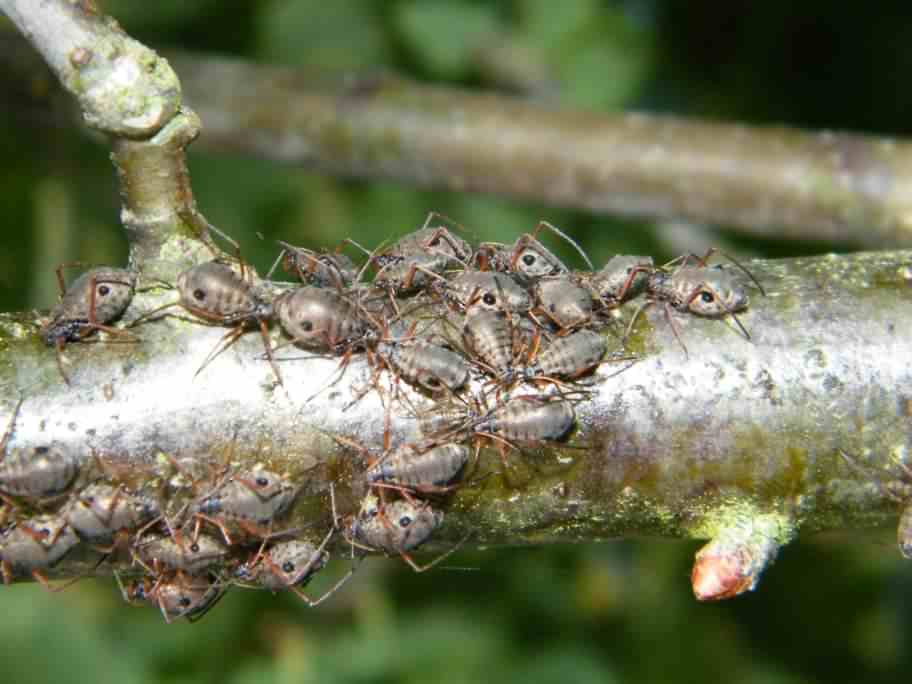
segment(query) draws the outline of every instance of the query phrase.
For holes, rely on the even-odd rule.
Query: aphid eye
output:
[[[269,479],[264,477],[258,477],[255,481],[256,485],[260,487],[267,487],[270,483]]]
[[[711,303],[715,300],[712,294],[704,291],[700,295],[701,300],[705,303]]]
[[[309,332],[313,330],[313,322],[309,320],[305,320],[301,322],[301,327],[305,332]]]
[[[95,497],[93,496],[88,496],[83,500],[88,504],[93,504],[95,501]]]
[[[40,446],[35,448],[35,453],[39,455],[44,455],[48,453],[49,449],[47,446]]]
[[[412,521],[411,517],[407,516],[402,516],[399,521],[400,526],[404,528],[408,527],[412,522]]]
[[[205,291],[199,288],[198,288],[193,291],[193,296],[196,300],[201,301],[205,300],[206,295]]]
[[[373,518],[377,516],[379,512],[379,509],[372,509],[368,512],[369,518]]]
[[[196,553],[200,552],[200,548],[198,543],[193,543],[190,548],[191,552]]]
[[[188,597],[182,597],[179,601],[179,603],[180,607],[185,608],[189,607],[191,604],[191,599]]]
[[[294,563],[290,561],[286,561],[282,566],[282,570],[286,573],[290,573],[294,572],[295,568]]]
[[[491,306],[495,305],[497,301],[496,296],[491,293],[487,293],[483,296],[482,300],[486,305]]]
[[[104,296],[108,295],[110,291],[110,289],[107,285],[103,285],[99,287],[97,291],[99,295]]]

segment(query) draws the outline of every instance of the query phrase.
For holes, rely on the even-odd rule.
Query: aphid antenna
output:
[[[752,272],[733,256],[715,247],[709,247],[704,255],[701,257],[693,253],[689,253],[676,258],[666,264],[663,268],[668,268],[676,264],[680,267],[686,266],[689,260],[694,259],[701,268],[708,268],[708,259],[714,254],[718,254],[724,257],[744,273],[754,284],[760,292],[762,296],[766,296],[766,291]]]
[[[546,221],[539,221],[531,235],[534,240],[542,228],[546,228],[564,240],[574,248],[583,259],[590,271],[595,271],[594,266],[587,254],[575,240],[552,224]]]
[[[226,233],[209,222],[194,206],[178,209],[178,215],[187,223],[196,229],[199,237],[212,252],[216,260],[225,258],[224,252],[220,250],[212,239],[209,233],[214,233],[233,246],[236,261],[240,265],[242,276],[245,272],[245,263],[241,256],[240,244]]]
[[[680,335],[679,328],[672,315],[671,308],[668,302],[662,302],[666,319],[670,325],[673,333],[685,354],[685,357],[689,358],[689,352]],[[639,316],[650,306],[657,302],[654,300],[646,300],[635,312],[628,325],[624,335],[622,341],[625,346],[628,338],[632,331],[635,323]]]
[[[427,229],[433,219],[440,219],[445,225],[440,227],[424,242],[423,246],[437,254],[456,261],[464,265],[468,263],[459,258],[460,246],[453,242],[446,228],[446,224],[462,233],[467,232],[463,225],[451,218],[437,211],[431,211],[427,216],[421,230]],[[452,255],[437,249],[435,243],[441,240],[446,241],[454,253]],[[471,260],[471,252],[466,258]]]

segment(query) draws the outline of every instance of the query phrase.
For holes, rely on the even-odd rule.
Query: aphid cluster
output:
[[[460,486],[484,445],[495,445],[508,469],[510,454],[568,440],[576,426],[576,404],[587,396],[591,376],[605,360],[626,359],[622,345],[610,350],[605,330],[615,322],[614,309],[637,297],[663,306],[676,334],[673,311],[715,318],[734,316],[748,306],[747,290],[731,269],[711,265],[691,255],[657,268],[649,257],[615,256],[599,271],[570,237],[545,221],[511,244],[483,243],[474,248],[463,236],[461,227],[433,212],[421,228],[385,248],[370,252],[348,239],[334,252],[318,252],[283,242],[275,264],[302,282],[277,294],[239,258],[204,262],[180,273],[171,286],[178,298],[133,320],[134,333],[112,326],[130,307],[137,276],[123,269],[95,268],[64,287],[62,269],[57,269],[62,295],[41,335],[57,352],[60,372],[69,384],[62,355],[66,345],[102,331],[137,342],[143,324],[163,315],[189,316],[194,323],[227,328],[222,340],[207,354],[197,374],[246,332],[259,332],[276,383],[282,384],[269,327],[279,327],[287,344],[338,358],[340,376],[355,355],[363,354],[371,371],[363,393],[378,391],[389,415],[399,398],[419,420],[422,436],[393,446],[388,422],[381,452],[341,438],[341,442],[361,456],[364,495],[356,511],[341,519],[334,510],[331,530],[322,539],[307,540],[280,527],[299,490],[283,475],[263,469],[222,468],[194,478],[190,496],[133,487],[106,472],[101,462],[53,445],[5,453],[0,465],[0,498],[4,503],[0,540],[0,567],[5,582],[31,577],[47,584],[47,572],[80,544],[104,559],[127,555],[137,576],[118,578],[125,599],[157,606],[165,618],[200,618],[231,585],[292,591],[313,606],[333,592],[311,599],[301,590],[327,562],[331,538],[340,528],[353,551],[377,550],[402,557],[418,571],[434,565],[419,566],[410,555],[443,523],[446,496]],[[574,272],[540,241],[547,233],[567,242],[580,254],[590,271]],[[434,403],[432,411],[420,411],[401,389],[401,381]],[[366,254],[361,264],[341,251],[348,245]],[[395,389],[392,402],[383,387]]]

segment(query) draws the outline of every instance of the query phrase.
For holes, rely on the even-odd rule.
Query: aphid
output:
[[[547,397],[535,395],[520,395],[502,403],[477,420],[471,427],[475,433],[493,435],[512,443],[536,444],[543,441],[560,441],[566,438],[573,429],[576,419],[574,410],[571,402],[558,397]]]
[[[15,523],[0,535],[0,570],[5,584],[10,584],[15,578],[32,577],[47,588],[52,589],[42,571],[51,568],[81,541],[63,517],[46,515]]]
[[[686,262],[691,256],[683,257],[684,264],[669,272],[667,266],[653,271],[648,278],[646,288],[648,299],[635,313],[628,327],[628,336],[640,313],[651,304],[658,302],[663,304],[667,318],[677,339],[687,354],[687,349],[681,339],[675,322],[671,315],[670,309],[694,314],[702,317],[717,318],[730,315],[741,330],[747,340],[751,337],[735,314],[747,308],[749,301],[747,293],[731,272],[718,267],[688,266]],[[749,272],[737,262],[733,262],[754,281],[761,293],[765,295],[763,288]],[[701,264],[711,254],[712,250],[701,260]]]
[[[228,555],[228,549],[221,542],[207,535],[200,534],[194,539],[185,539],[179,534],[150,534],[140,538],[134,545],[134,557],[156,575],[166,569],[181,570],[190,574],[198,574],[224,561]]]
[[[178,275],[176,285],[179,295],[178,302],[169,304],[144,314],[135,324],[173,306],[179,306],[198,318],[213,324],[231,328],[216,345],[196,371],[197,375],[217,356],[253,327],[257,327],[261,335],[266,355],[277,381],[282,384],[281,376],[273,360],[267,322],[273,317],[273,306],[258,294],[247,272],[243,268],[240,274],[223,261],[215,260],[189,268]]]
[[[340,251],[344,244],[354,245],[369,255],[368,251],[352,240],[346,238],[334,252],[318,253],[308,249],[294,246],[282,241],[277,242],[284,248],[276,262],[265,277],[270,278],[277,264],[281,262],[286,272],[294,272],[303,282],[322,287],[334,287],[340,291],[351,285],[357,277],[358,269],[350,258]]]
[[[190,622],[194,622],[202,618],[221,598],[226,590],[221,583],[215,582],[207,575],[190,575],[179,571],[158,577],[146,577],[123,584],[118,574],[115,575],[124,598],[128,603],[142,602],[159,607],[167,624],[177,618],[185,618]]]
[[[512,378],[515,360],[515,337],[512,322],[503,312],[480,311],[467,316],[463,328],[463,339],[467,349],[474,355],[486,371],[500,380],[507,382]]]
[[[295,343],[308,348],[335,353],[351,348],[363,339],[368,329],[366,324],[358,314],[357,307],[335,291],[311,286],[307,286],[284,293],[275,300],[275,311],[282,327]]]
[[[650,276],[655,270],[653,258],[644,256],[616,255],[610,259],[602,269],[596,273],[587,281],[589,286],[597,295],[602,306],[606,308],[614,308],[633,298],[637,297],[645,291]]]
[[[353,519],[350,526],[351,541],[357,545],[362,545],[370,549],[377,549],[388,555],[398,554],[417,572],[422,572],[431,568],[452,552],[454,548],[425,566],[418,565],[408,552],[415,549],[428,540],[433,532],[443,522],[443,513],[432,509],[429,503],[411,501],[404,499],[385,504],[374,494],[368,493],[362,501],[360,511]]]
[[[530,380],[540,376],[548,378],[554,377],[574,380],[597,368],[607,351],[607,343],[604,336],[596,332],[588,330],[581,330],[563,337],[557,337],[542,351],[536,355],[534,362],[525,369],[525,377]]]
[[[539,280],[535,288],[535,294],[537,305],[535,312],[543,315],[559,328],[563,330],[568,330],[587,323],[591,320],[593,305],[593,297],[588,289],[565,278],[544,278]]]
[[[490,268],[497,271],[508,271],[514,274],[521,280],[528,283],[547,276],[554,276],[568,272],[568,268],[538,240],[537,236],[541,229],[546,228],[566,241],[575,248],[587,264],[590,270],[595,269],[588,257],[579,245],[567,235],[548,222],[540,221],[531,234],[522,234],[511,248],[495,243],[482,243],[476,258],[483,270]]]
[[[454,392],[465,386],[469,380],[471,367],[463,355],[419,338],[406,341],[390,340],[381,340],[376,347],[376,353],[403,378],[434,394],[444,389]]]
[[[459,310],[465,312],[473,308],[512,313],[519,313],[527,311],[532,307],[532,301],[527,291],[506,274],[486,272],[466,271],[448,280],[439,279],[434,289]]]
[[[41,334],[47,345],[56,347],[58,368],[66,383],[70,382],[63,367],[62,352],[67,344],[79,341],[100,330],[116,335],[134,339],[131,333],[108,325],[120,317],[132,301],[136,279],[135,274],[128,270],[102,267],[89,270],[77,278],[69,287],[65,287],[63,269],[68,265],[62,265],[56,270],[61,299],[51,311],[50,322],[42,329]]]
[[[459,225],[437,212],[430,212],[422,228],[402,238],[388,250],[370,259],[379,268],[373,281],[376,286],[394,293],[406,294],[425,287],[428,283],[429,275],[442,273],[447,268],[453,266],[462,266],[468,262],[472,254],[471,246],[464,240],[456,236],[444,226],[430,226],[433,219],[440,219],[454,225]]]
[[[469,450],[466,446],[456,443],[439,444],[432,442],[405,444],[395,449],[369,467],[366,472],[366,478],[370,484],[392,486],[396,489],[424,494],[445,492],[452,489],[452,484],[461,474],[469,459]]]
[[[84,488],[63,508],[62,515],[82,540],[99,544],[110,543],[120,531],[128,534],[160,516],[161,512],[159,502],[154,497],[130,492],[121,487],[117,487],[104,483],[93,483]]]
[[[226,524],[233,523],[252,536],[264,536],[263,528],[267,528],[290,507],[298,492],[298,487],[288,480],[265,469],[255,469],[240,473],[227,479],[191,506],[191,512],[197,520],[197,529],[194,538],[198,536],[199,523],[204,520],[218,527],[228,545],[233,543]]]
[[[329,553],[324,550],[335,531],[334,527],[318,547],[308,541],[290,540],[277,543],[265,551],[261,550],[255,557],[237,569],[235,576],[241,583],[254,584],[274,593],[288,589],[312,607],[319,605],[346,583],[354,573],[354,568],[317,599],[312,599],[301,590],[312,580],[313,576],[324,568],[329,559]]]
[[[7,453],[6,447],[13,430],[16,418],[24,400],[20,399],[0,444],[0,451],[3,455],[0,465],[0,491],[6,495],[31,498],[40,498],[56,496],[68,490],[75,480],[80,470],[82,463],[81,458],[69,449],[59,445],[14,449]]]

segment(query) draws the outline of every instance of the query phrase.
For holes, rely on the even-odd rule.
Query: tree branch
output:
[[[521,99],[418,84],[390,76],[359,76],[328,82],[326,76],[223,59],[173,57],[182,76],[187,97],[208,124],[202,148],[214,151],[235,151],[357,178],[396,179],[423,186],[466,192],[482,192],[603,213],[717,223],[757,235],[839,241],[872,246],[912,245],[912,144],[890,139],[838,133],[811,133],[785,128],[764,128],[644,114],[604,114],[558,109]]]
[[[901,463],[908,462],[911,417],[907,339],[912,296],[912,252],[898,252],[749,263],[770,294],[755,298],[742,320],[754,339],[748,341],[723,322],[675,315],[690,353],[685,357],[659,307],[652,308],[630,342],[644,357],[625,371],[604,363],[594,384],[595,396],[575,406],[580,428],[569,445],[514,452],[504,472],[497,455],[484,450],[477,472],[491,477],[470,479],[444,506],[448,518],[433,540],[439,549],[471,532],[471,543],[485,546],[596,541],[613,537],[653,535],[713,539],[695,566],[695,590],[701,598],[720,598],[750,588],[779,547],[799,534],[865,528],[895,522],[898,509],[888,489],[903,479]],[[360,460],[332,439],[342,435],[373,448],[382,441],[384,413],[376,391],[344,410],[371,371],[357,356],[339,381],[311,401],[305,400],[337,374],[338,358],[311,358],[280,362],[287,393],[276,386],[257,334],[248,335],[194,378],[197,369],[223,333],[221,329],[169,320],[141,325],[142,344],[70,345],[72,389],[61,382],[52,351],[36,343],[39,322],[32,313],[5,317],[0,328],[0,386],[8,404],[22,392],[25,396],[12,447],[58,442],[90,448],[110,462],[161,478],[169,466],[158,455],[165,452],[186,463],[229,457],[239,467],[262,463],[289,475],[303,488],[288,525],[328,524],[328,487],[333,482],[342,513],[351,512],[363,492]],[[414,439],[416,420],[400,405],[391,416],[395,440]],[[161,299],[139,294],[132,311],[141,312]],[[64,576],[85,567],[62,565]],[[419,406],[429,403],[413,393],[410,400]]]
[[[912,145],[900,140],[830,132],[816,133],[784,128],[764,128],[644,114],[596,114],[559,109],[516,98],[421,85],[387,75],[334,78],[328,75],[181,53],[171,58],[183,76],[185,94],[208,126],[198,148],[215,153],[234,152],[316,168],[324,172],[356,178],[395,179],[426,187],[497,194],[551,205],[643,217],[715,223],[756,235],[811,240],[831,240],[876,247],[912,244]],[[14,55],[15,73],[32,74],[34,70],[10,41],[1,43],[5,56]]]
[[[578,428],[570,443],[514,452],[505,471],[496,455],[484,450],[475,477],[440,506],[448,516],[433,545],[443,547],[470,533],[473,545],[532,544],[649,535],[710,539],[694,566],[693,584],[699,599],[723,598],[751,588],[781,546],[800,534],[880,525],[896,519],[896,494],[907,481],[911,407],[907,340],[912,292],[912,253],[897,252],[750,263],[770,294],[754,300],[742,320],[753,336],[749,341],[724,322],[677,317],[690,352],[685,356],[660,308],[652,308],[629,342],[641,359],[625,370],[603,362],[593,382],[591,398],[575,403]],[[104,476],[151,486],[168,498],[176,461],[186,470],[220,461],[241,468],[262,464],[285,475],[301,488],[287,524],[302,527],[329,525],[328,492],[334,486],[342,515],[353,511],[364,492],[363,462],[333,438],[344,436],[371,447],[382,441],[385,414],[377,390],[352,403],[372,374],[361,354],[339,376],[338,358],[281,359],[285,387],[278,386],[255,334],[247,336],[196,374],[224,330],[169,318],[136,326],[142,344],[72,344],[67,347],[72,387],[61,382],[54,353],[40,339],[41,316],[31,312],[0,316],[0,389],[10,412],[22,397],[9,449],[59,443],[82,454],[84,473],[93,452],[111,469]],[[465,188],[495,190],[519,194],[554,186],[549,198],[601,197],[608,188],[626,187],[619,165],[605,171],[605,154],[662,175],[662,161],[674,167],[682,133],[703,131],[712,151],[714,127],[692,129],[686,123],[626,117],[613,122],[587,116],[538,112],[519,102],[414,88],[381,78],[326,96],[303,96],[291,105],[311,139],[282,128],[292,141],[311,140],[296,154],[346,172],[400,174],[421,180],[453,178]],[[6,1],[3,8],[39,47],[88,112],[89,122],[112,135],[135,267],[165,280],[208,255],[205,221],[195,211],[182,155],[199,128],[191,111],[154,105],[148,118],[131,106],[102,114],[90,91],[106,100],[123,66],[121,51],[100,53],[116,65],[87,90],[74,81],[69,69],[101,68],[84,40],[125,39],[114,24],[83,3]],[[442,406],[412,392],[409,404],[395,404],[390,425],[396,442],[415,438],[418,421],[407,405],[435,411]],[[861,207],[857,220],[876,215],[872,228],[887,225],[868,199],[891,207],[890,183],[863,185],[864,192],[839,197]],[[58,577],[92,571],[99,555],[85,544],[54,569]],[[174,295],[147,288],[133,299],[127,322]],[[649,160],[633,154],[641,126],[666,140]],[[128,569],[129,558],[114,557],[99,570]],[[683,193],[666,207],[687,213]],[[629,197],[647,197],[630,181]],[[817,142],[831,154],[833,141]]]

